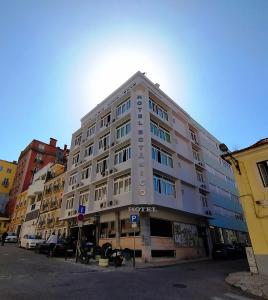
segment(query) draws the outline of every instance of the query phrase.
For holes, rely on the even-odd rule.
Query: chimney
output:
[[[155,82],[155,86],[158,88],[160,88],[160,84],[156,83]]]
[[[50,142],[49,145],[55,147],[56,147],[57,141],[56,139],[52,138],[50,138]]]

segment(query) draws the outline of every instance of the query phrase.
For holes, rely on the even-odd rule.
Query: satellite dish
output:
[[[228,152],[229,150],[227,146],[223,143],[219,145],[219,149],[223,152]]]

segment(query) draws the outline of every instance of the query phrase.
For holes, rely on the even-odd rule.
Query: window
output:
[[[81,134],[79,135],[76,137],[75,136],[74,145],[76,146],[81,144],[81,140],[82,136]]]
[[[91,172],[92,166],[90,165],[88,166],[87,166],[84,168],[83,168],[81,176],[82,180],[87,179],[88,179],[91,174]]]
[[[85,151],[85,158],[87,156],[91,156],[93,153],[93,144],[89,144],[91,145],[86,146]]]
[[[152,145],[152,159],[156,161],[161,164],[163,164],[172,168],[173,168],[173,162],[172,155],[167,152],[163,150],[162,150],[156,146]]]
[[[97,173],[103,173],[107,170],[108,166],[108,157],[105,157],[104,159],[97,161],[96,172]]]
[[[117,105],[116,112],[116,117],[117,117],[124,114],[126,112],[130,109],[130,99],[129,99],[125,101],[118,106]]]
[[[74,196],[71,196],[71,197],[67,199],[66,204],[66,209],[72,209],[73,208]]]
[[[116,195],[129,192],[131,191],[131,175],[129,174],[122,176],[114,179],[114,195]]]
[[[72,164],[75,164],[79,162],[79,152],[75,154],[74,155],[72,160]]]
[[[158,219],[152,218],[150,218],[150,222],[151,236],[171,237],[173,236],[172,226],[172,222],[167,220]]]
[[[166,119],[164,120],[168,121],[168,114],[166,110],[159,105],[155,103],[152,99],[149,98],[149,106],[150,110],[152,110],[154,112],[163,119]]]
[[[262,181],[264,187],[268,187],[268,160],[262,162],[258,162],[257,164],[258,168]]]
[[[151,121],[150,125],[151,129],[151,133],[155,135],[156,136],[161,137],[159,138],[170,143],[170,133],[166,130],[157,124]]]
[[[97,185],[95,189],[95,201],[100,201],[107,200],[107,183],[104,183],[106,184]]]
[[[87,137],[89,137],[95,134],[96,125],[95,124],[93,125],[87,129]]]
[[[111,115],[110,113],[108,114],[101,119],[101,123],[100,127],[103,128],[101,127],[106,127],[110,124],[111,120]]]
[[[197,143],[197,139],[196,134],[194,131],[190,130],[190,135],[193,142]]]
[[[0,173],[3,169],[3,166],[0,166]]]
[[[77,173],[73,174],[72,174],[69,179],[69,185],[73,185],[77,183]]]
[[[193,150],[193,157],[196,161],[200,161],[200,157],[198,151],[197,152],[194,148]]]
[[[129,146],[126,147],[116,151],[115,153],[114,164],[116,165],[124,162],[130,159],[131,159],[131,147]]]
[[[159,175],[154,175],[153,178],[154,191],[160,194],[163,194],[169,196],[176,197],[175,185],[175,181],[169,179],[161,176]]]
[[[12,171],[11,167],[10,169],[9,167],[7,170],[7,173],[11,173]]]
[[[103,149],[105,150],[109,148],[110,142],[110,135],[108,134],[100,138],[99,143],[99,149]]]
[[[114,221],[110,221],[112,222],[102,223],[100,225],[100,237],[103,238],[114,238],[115,236],[115,223]]]
[[[202,183],[204,182],[204,180],[203,173],[198,171],[196,172],[197,176],[197,180]]]
[[[207,208],[208,206],[207,198],[203,195],[200,195],[200,199],[203,207]]]
[[[129,120],[128,122],[124,124],[116,129],[116,138],[118,139],[122,138],[130,133],[131,129],[131,126]]]
[[[8,178],[4,178],[2,183],[3,185],[3,186],[7,187],[9,184],[9,179]]]
[[[84,191],[80,193],[79,198],[79,205],[81,205],[86,206],[88,202],[89,192],[90,191]]]

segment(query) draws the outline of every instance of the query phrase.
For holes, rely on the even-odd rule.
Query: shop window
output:
[[[172,226],[172,222],[167,220],[157,219],[151,218],[150,220],[151,236],[171,237],[173,237]]]

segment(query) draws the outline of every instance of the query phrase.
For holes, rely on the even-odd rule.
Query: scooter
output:
[[[88,264],[91,258],[92,260],[93,256],[93,243],[89,242],[86,242],[86,243],[80,246],[79,253],[80,251],[79,258],[80,262],[83,263]]]

